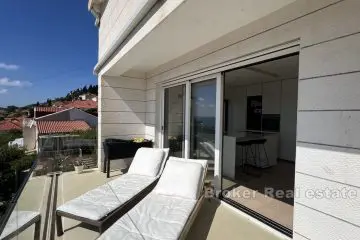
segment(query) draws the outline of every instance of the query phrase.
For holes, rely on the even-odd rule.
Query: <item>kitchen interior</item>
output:
[[[294,199],[292,195],[294,187],[296,144],[297,102],[299,55],[295,54],[240,68],[231,70],[224,73],[223,142],[222,173],[222,190],[227,192],[225,198],[235,205],[252,211],[292,231]],[[281,197],[271,196],[268,189],[281,190],[286,194]]]

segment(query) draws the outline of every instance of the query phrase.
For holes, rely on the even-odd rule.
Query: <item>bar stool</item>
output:
[[[237,146],[238,144],[241,148],[241,164],[244,171],[245,169],[245,163],[247,162],[249,153],[251,154],[252,159],[255,159],[254,154],[252,147],[252,140],[247,140],[249,141],[245,141],[237,142]]]
[[[262,147],[264,151],[265,156],[266,166],[270,166],[267,154],[265,147],[265,142],[266,144],[267,139],[263,138],[260,139],[257,139],[251,140],[251,145],[255,146],[254,147],[254,152],[255,158],[254,156],[255,161],[255,165],[257,166],[261,166],[261,155],[260,148],[262,145]]]

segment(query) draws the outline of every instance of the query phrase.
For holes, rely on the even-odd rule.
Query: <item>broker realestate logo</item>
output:
[[[259,197],[258,194],[264,195],[265,197],[269,197],[277,199],[285,199],[302,198],[304,197],[310,199],[354,199],[358,197],[358,191],[351,189],[345,187],[340,189],[332,189],[328,188],[320,189],[303,189],[297,188],[294,190],[278,190],[270,187],[266,187],[263,192],[255,190],[247,189],[237,189],[218,191],[214,191],[212,188],[206,189],[205,196],[208,197],[214,197],[215,193],[217,196],[221,195],[222,197],[231,198],[238,198],[249,199]]]

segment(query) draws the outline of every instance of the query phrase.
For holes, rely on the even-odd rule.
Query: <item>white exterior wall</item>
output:
[[[69,112],[70,116],[70,120],[74,121],[75,120],[82,120],[86,122],[90,127],[95,128],[97,127],[98,117],[97,117],[86,112],[78,109],[71,109]]]
[[[146,107],[145,136],[148,139],[154,140],[155,138],[155,131],[156,115],[155,110],[156,112],[156,87],[154,83],[154,81],[148,80],[146,82],[146,93],[145,91],[146,97]]]
[[[135,137],[145,137],[146,109],[146,82],[144,79],[124,76],[114,77],[99,76],[101,87],[99,97],[99,127],[98,131],[99,139],[98,146],[99,150],[98,159],[98,166],[102,168],[103,156],[103,148],[102,143],[105,138],[110,138],[131,139]]]
[[[99,116],[103,122],[99,131],[101,136],[100,143],[104,137],[116,135],[144,135],[148,138],[154,137],[159,144],[161,120],[161,88],[155,88],[155,83],[160,83],[186,74],[213,69],[219,64],[295,40],[300,41],[300,61],[298,93],[296,173],[295,186],[301,193],[295,197],[294,222],[294,239],[315,239],[319,240],[346,239],[357,239],[360,231],[360,110],[359,78],[360,74],[360,14],[360,0],[300,0],[183,56],[167,63],[147,73],[147,80],[119,78],[104,80],[99,98],[101,112]],[[308,198],[304,196],[306,190],[323,190],[327,188],[334,190],[350,189],[357,194],[357,198],[349,199]],[[143,101],[127,99],[128,90],[118,83],[134,84],[143,90]],[[106,11],[112,8],[108,6]]]
[[[24,126],[23,127],[23,132],[24,146],[26,150],[32,150],[36,149],[37,141],[37,136],[36,132],[37,126],[36,128],[35,124],[30,128],[28,125]]]
[[[115,42],[120,36],[125,35],[129,32],[139,19],[137,19],[139,15],[143,12],[147,12],[147,10],[154,0],[108,0],[108,3],[102,16],[99,29],[99,51],[98,58],[101,59],[104,55],[112,46]]]
[[[209,69],[229,60],[257,52],[290,41],[299,39],[300,45],[300,64],[299,75],[296,171],[295,187],[302,193],[295,198],[294,222],[294,239],[357,239],[360,232],[360,123],[360,96],[359,92],[360,60],[360,21],[360,1],[355,0],[337,1],[333,0],[307,1],[299,1],[236,31],[216,41],[164,65],[148,74],[148,82],[161,82],[201,70]],[[327,188],[334,190],[348,189],[354,191],[358,196],[353,199],[311,199],[304,196],[306,190],[323,190]],[[160,116],[160,102],[157,98],[156,116]],[[156,119],[157,133],[160,132],[160,118]]]

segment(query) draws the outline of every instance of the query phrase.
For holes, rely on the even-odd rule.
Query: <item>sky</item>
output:
[[[97,29],[94,25],[95,19],[87,9],[88,0],[0,0],[0,106],[5,107],[9,105],[23,106],[33,103],[46,101],[46,99],[64,96],[71,90],[91,84],[97,84],[96,76],[93,75],[93,69],[97,61],[98,42]]]

